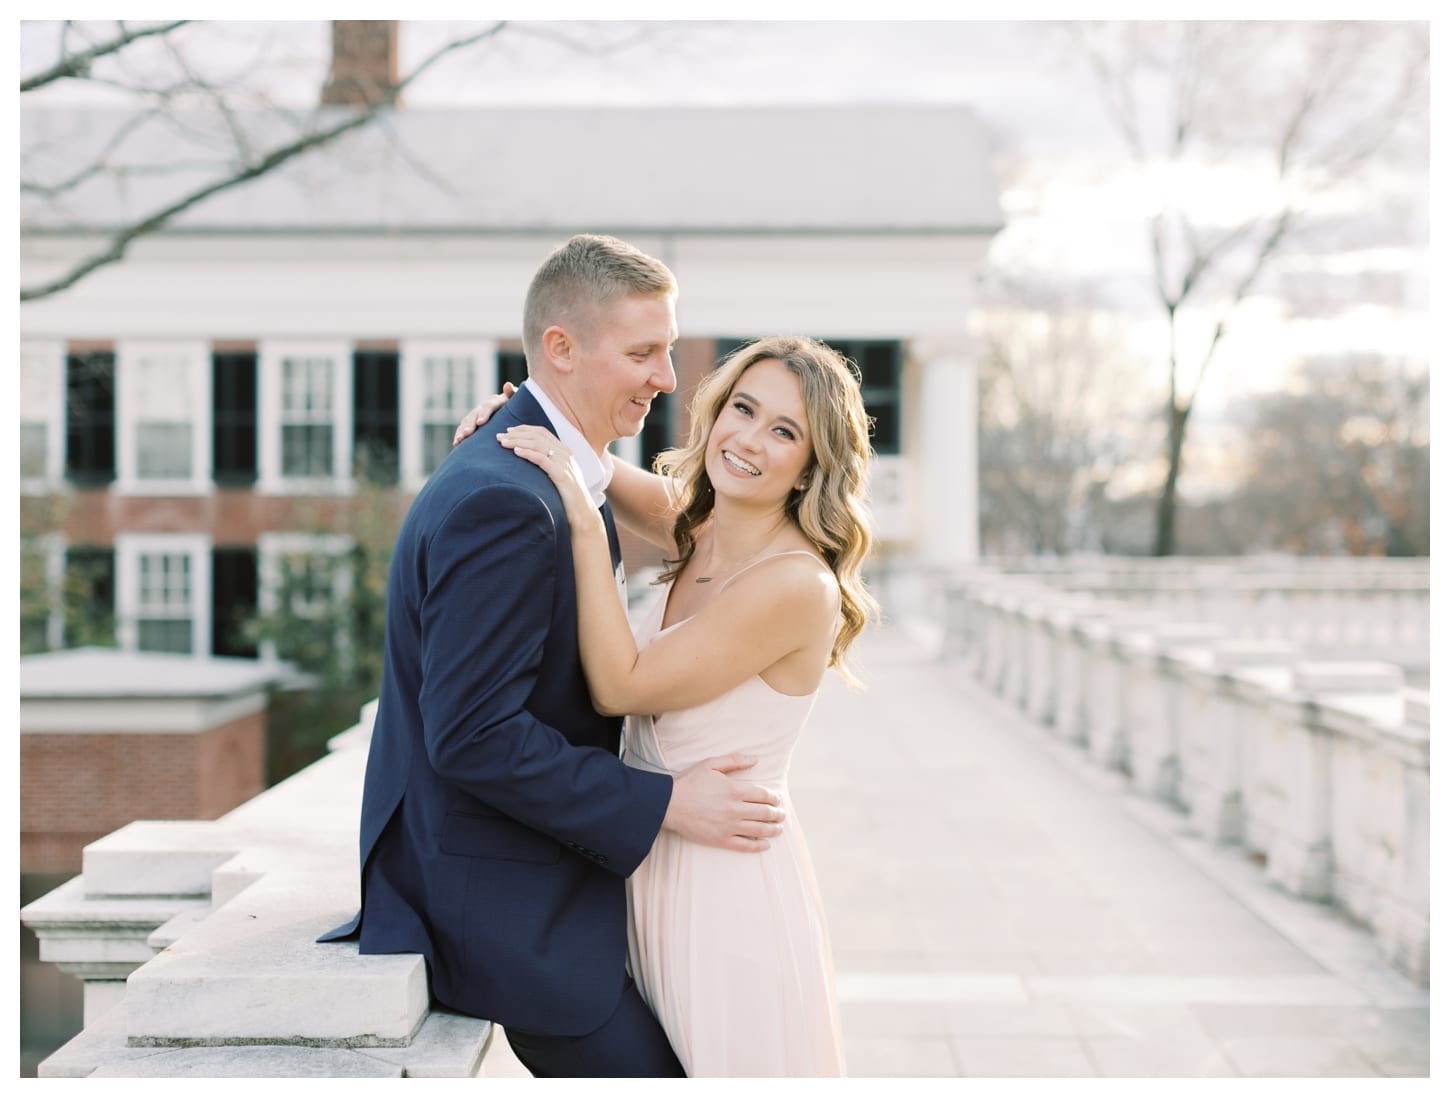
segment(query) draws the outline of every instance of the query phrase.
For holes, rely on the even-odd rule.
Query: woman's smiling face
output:
[[[738,379],[711,429],[706,454],[706,470],[717,496],[781,504],[796,487],[811,462],[813,447],[801,386],[795,375],[778,359],[764,359],[749,366]]]

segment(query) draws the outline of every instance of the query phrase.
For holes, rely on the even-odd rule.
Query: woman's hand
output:
[[[505,381],[501,393],[487,398],[465,414],[458,427],[453,438],[454,447],[475,432],[477,428],[482,427],[507,401],[517,390],[513,383]]]
[[[603,522],[585,485],[581,471],[568,448],[554,435],[542,427],[521,424],[497,436],[501,445],[544,470],[559,490],[570,525],[577,530],[592,519]]]

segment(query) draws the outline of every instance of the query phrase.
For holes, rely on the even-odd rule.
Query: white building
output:
[[[828,340],[857,360],[876,427],[872,494],[883,567],[967,562],[977,555],[975,367],[966,329],[979,267],[1001,219],[984,130],[971,109],[935,106],[651,109],[399,109],[327,147],[196,205],[69,289],[21,306],[22,513],[32,534],[45,508],[66,501],[51,536],[25,543],[52,581],[69,563],[86,562],[94,599],[111,602],[122,647],[240,655],[227,627],[253,610],[275,554],[295,544],[300,503],[349,494],[359,453],[382,452],[381,479],[415,491],[447,449],[456,420],[480,397],[522,374],[522,296],[541,258],[575,231],[610,232],[665,260],[680,281],[677,394],[657,403],[642,439],[621,451],[638,460],[683,437],[688,393],[725,351],[754,336],[794,332]],[[200,180],[234,143],[233,135],[196,117],[168,114],[143,121],[110,160],[153,167],[151,172],[100,172],[52,201],[22,198],[21,287],[43,283]],[[21,112],[23,173],[55,183],[91,161],[125,119],[115,111],[68,108]],[[239,119],[257,148],[270,148],[302,124],[346,114],[348,107],[323,107],[300,122],[272,114]],[[58,621],[31,620],[30,644],[58,641]]]

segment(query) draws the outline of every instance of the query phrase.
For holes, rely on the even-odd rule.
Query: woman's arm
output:
[[[640,653],[616,589],[603,520],[587,495],[573,459],[551,434],[536,427],[516,427],[500,437],[501,444],[545,470],[559,488],[571,526],[582,662],[596,708],[605,713],[656,713],[685,708],[711,700],[763,671],[786,656],[832,635],[838,612],[838,590],[829,570],[805,557],[793,555],[752,570],[733,587],[729,598],[714,598],[700,612]]]
[[[640,468],[611,454],[613,472],[606,494],[616,517],[627,529],[655,545],[670,552],[676,549],[673,536],[675,513],[671,505],[664,477]]]

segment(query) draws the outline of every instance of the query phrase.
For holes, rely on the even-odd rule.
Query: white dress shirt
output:
[[[601,508],[605,501],[605,490],[612,478],[613,468],[612,459],[595,452],[580,431],[564,415],[540,387],[528,379],[522,384],[539,403],[559,439],[570,451],[579,467],[594,505]],[[627,582],[622,562],[615,567],[615,583],[622,605],[628,610]]]
[[[569,449],[580,469],[592,500],[597,508],[605,503],[605,491],[612,477],[613,469],[612,460],[595,452],[582,434],[545,393],[542,388],[528,379],[522,385],[538,401],[560,441]]]

